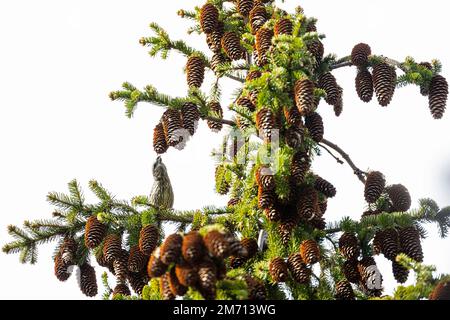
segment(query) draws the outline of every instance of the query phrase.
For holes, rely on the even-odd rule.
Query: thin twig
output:
[[[322,143],[339,153],[342,157],[349,165],[362,183],[365,184],[366,181],[365,176],[365,172],[358,168],[351,159],[349,155],[338,146],[335,144],[323,138]]]
[[[226,73],[225,72],[224,76],[230,79],[237,81],[241,83],[245,83],[245,79],[239,77]]]
[[[224,119],[216,118],[217,117],[205,116],[207,117],[203,117],[203,119],[207,120],[221,123],[227,125],[235,127],[236,125],[237,124],[233,121]]]
[[[344,161],[343,161],[338,157],[331,152],[328,148],[320,144],[318,145],[325,150],[340,164],[344,164]]]

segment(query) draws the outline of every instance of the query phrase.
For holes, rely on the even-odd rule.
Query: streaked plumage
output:
[[[153,171],[154,183],[150,195],[150,203],[156,207],[162,209],[172,209],[174,201],[174,196],[173,191],[166,167],[162,162],[162,158],[158,156],[153,166]]]

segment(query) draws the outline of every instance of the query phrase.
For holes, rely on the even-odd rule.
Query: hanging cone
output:
[[[443,76],[439,75],[435,75],[432,79],[430,84],[429,93],[429,107],[431,112],[434,119],[441,119],[445,111],[448,97],[448,85],[447,81]]]
[[[382,277],[376,265],[375,260],[371,257],[365,257],[360,261],[358,263],[358,270],[360,274],[361,278],[361,284],[364,290],[371,296],[380,296],[382,291],[381,285],[382,283]]]
[[[302,258],[304,262],[311,265],[316,263],[320,261],[320,250],[318,245],[316,241],[311,239],[310,240],[306,240],[301,243],[300,248],[300,253]]]
[[[236,102],[237,105],[241,107],[245,108],[252,112],[256,109],[254,104],[253,104],[249,98],[245,97],[240,97]]]
[[[418,230],[414,225],[410,227],[402,228],[399,233],[400,239],[400,244],[402,252],[411,258],[418,262],[423,262],[423,254],[420,237],[420,234]]]
[[[358,67],[366,67],[368,64],[368,59],[371,54],[371,50],[370,46],[364,43],[358,43],[353,49],[351,55],[351,60],[353,64],[354,65]]]
[[[351,285],[347,280],[343,280],[335,284],[336,295],[335,293],[335,296],[336,300],[355,300],[355,296]]]
[[[205,66],[203,59],[197,56],[191,56],[188,60],[186,65],[187,79],[188,86],[197,88],[201,87],[202,84],[204,80]]]
[[[220,119],[224,118],[223,117],[223,112],[220,103],[216,102],[210,102],[209,105],[208,105],[215,118]],[[213,132],[218,132],[222,130],[223,124],[220,122],[212,120],[208,120],[207,122],[208,126]]]
[[[249,19],[252,33],[255,34],[265,23],[268,19],[268,15],[267,12],[263,6],[259,5],[255,5],[249,14]]]
[[[352,260],[357,259],[360,253],[360,249],[358,240],[356,236],[352,233],[351,233],[345,232],[347,233],[343,233],[339,240],[339,249],[340,253],[344,256],[344,258],[348,260]]]
[[[282,213],[277,205],[276,205],[265,209],[264,212],[268,220],[272,222],[279,222],[282,218]]]
[[[79,267],[79,285],[81,292],[85,295],[89,297],[93,297],[97,295],[98,291],[98,289],[95,270],[94,269],[90,264],[85,263]]]
[[[266,300],[266,290],[264,284],[260,281],[250,276],[246,276],[245,279],[247,285],[248,293],[248,299],[251,300]]]
[[[209,3],[207,3],[201,8],[200,15],[200,23],[202,30],[205,34],[209,34],[213,32],[216,28],[218,23],[219,13],[217,9],[213,4]]]
[[[192,231],[184,236],[182,246],[182,254],[185,261],[189,263],[194,264],[200,261],[204,256],[206,249],[203,241],[203,237],[196,231]]]
[[[122,296],[130,296],[131,294],[130,290],[126,284],[120,283],[114,287],[114,289],[112,295],[113,299],[117,298],[119,295]]]
[[[254,2],[253,0],[237,0],[236,4],[238,12],[244,17],[248,17],[250,12],[253,8]]]
[[[307,267],[302,258],[300,254],[301,253],[294,253],[289,256],[287,264],[290,272],[294,280],[298,283],[303,284],[307,284],[310,282],[311,274],[311,270]]]
[[[276,204],[276,194],[272,191],[265,191],[261,186],[259,187],[258,188],[258,202],[259,208],[264,209],[268,209],[274,207]]]
[[[150,256],[155,249],[158,243],[159,237],[159,231],[157,227],[153,225],[147,225],[140,230],[139,241],[139,247],[141,252],[145,255]]]
[[[349,260],[345,261],[342,267],[342,271],[348,281],[352,283],[357,284],[361,281],[361,276],[358,269],[358,263],[356,259],[354,260]]]
[[[409,270],[397,262],[396,261],[392,261],[392,270],[394,277],[398,283],[403,284],[408,280],[409,272]]]
[[[105,238],[103,248],[103,255],[107,263],[112,263],[119,255],[122,249],[122,241],[121,236],[120,236],[116,234],[110,234]]]
[[[382,253],[383,237],[383,231],[381,230],[375,233],[372,244],[372,250],[374,255],[378,255]]]
[[[161,260],[164,264],[169,265],[172,263],[176,263],[179,259],[181,255],[181,250],[183,238],[179,234],[175,233],[167,237],[161,246],[160,257]]]
[[[163,114],[162,118],[162,122],[165,135],[166,139],[168,145],[174,147],[183,141],[183,137],[180,131],[182,128],[182,124],[181,115],[179,111],[174,109],[167,109]]]
[[[184,128],[189,131],[190,136],[191,135],[195,135],[194,134],[197,128],[199,119],[200,119],[200,114],[198,108],[194,103],[188,102],[184,104],[183,105],[181,109],[181,113],[183,128]]]
[[[380,197],[385,187],[385,179],[384,175],[380,172],[376,171],[373,171],[368,174],[365,184],[365,188],[364,193],[365,198],[368,203],[375,203]]]
[[[168,151],[168,147],[166,139],[164,132],[163,126],[161,122],[159,122],[154,129],[153,136],[153,145],[154,151],[158,154],[162,154]]]
[[[207,248],[211,255],[217,258],[222,259],[228,256],[230,250],[230,246],[229,242],[226,238],[225,235],[218,231],[214,230],[212,230],[206,234],[204,238],[204,242]]]
[[[144,270],[147,265],[148,261],[148,256],[144,255],[140,250],[138,245],[134,246],[130,248],[130,253],[128,261],[128,270],[132,272],[138,273]]]
[[[291,164],[291,171],[293,182],[298,185],[302,183],[304,181],[306,173],[309,171],[311,164],[309,157],[306,153],[302,152],[297,152],[293,157]]]
[[[338,117],[342,114],[343,110],[343,98],[342,96],[343,90],[340,86],[339,88],[340,92],[340,98],[337,103],[333,106],[334,114],[335,112],[336,117]]]
[[[296,81],[294,88],[294,92],[296,105],[301,115],[306,115],[310,113],[313,109],[314,105],[314,83],[308,79],[302,79]]]
[[[378,101],[381,106],[385,107],[389,105],[393,97],[396,87],[396,80],[397,78],[395,68],[385,63],[379,63],[373,67],[373,82],[375,91]]]
[[[270,261],[269,268],[269,272],[271,276],[273,281],[277,283],[284,282],[287,280],[288,273],[287,266],[286,262],[283,259],[279,258],[275,258]]]
[[[282,34],[288,35],[292,35],[293,29],[293,25],[290,19],[282,18],[275,24],[274,30],[275,36],[284,35]]]
[[[284,107],[283,109],[284,115],[286,120],[289,125],[294,126],[300,128],[303,126],[303,122],[302,117],[298,110],[295,106],[290,106],[292,107]]]
[[[288,246],[289,243],[291,238],[292,232],[297,225],[298,223],[295,218],[291,217],[282,220],[278,226],[278,231],[280,235],[281,240],[284,246]]]
[[[305,121],[305,125],[311,137],[314,141],[318,143],[322,141],[323,140],[324,132],[324,126],[322,118],[318,113],[314,112],[306,116]]]
[[[211,260],[206,260],[200,264],[198,268],[199,290],[205,300],[213,300],[216,298],[216,294],[217,270],[215,265]]]
[[[256,240],[251,238],[245,238],[240,241],[242,247],[246,253],[245,255],[239,256],[232,256],[230,259],[230,264],[231,268],[238,268],[242,266],[245,262],[252,258],[257,254],[258,250],[258,244]]]
[[[322,217],[324,216],[326,212],[328,207],[328,203],[327,199],[324,199],[320,201],[319,202],[320,216]]]
[[[355,80],[355,86],[357,93],[359,97],[362,101],[367,103],[371,101],[374,93],[373,81],[371,73],[365,68],[361,69],[359,69]]]
[[[227,256],[233,255],[236,256],[245,256],[248,254],[247,250],[243,247],[241,241],[231,233],[227,233],[226,235],[225,233],[225,238],[228,242],[229,244],[229,251]]]
[[[256,116],[256,126],[260,133],[266,142],[266,143],[270,143],[272,140],[272,135],[275,133],[271,131],[278,129],[277,122],[275,116],[272,111],[268,108],[263,108],[258,111],[258,112]]]
[[[121,250],[118,255],[115,259],[113,263],[114,273],[116,277],[119,282],[124,283],[126,280],[128,272],[128,265],[129,255],[128,251],[124,250]]]
[[[170,286],[168,273],[166,273],[160,277],[160,293],[163,300],[175,300],[176,297],[175,296],[172,292]]]
[[[92,249],[98,246],[103,240],[106,234],[106,232],[107,226],[102,223],[98,220],[96,216],[93,216],[89,217],[86,223],[85,230],[85,236],[84,238],[86,247]]]
[[[381,247],[381,252],[388,260],[395,261],[396,257],[401,251],[399,240],[399,235],[396,229],[390,228],[391,229],[386,229],[382,231],[378,234],[378,238],[377,241],[380,241]]]
[[[168,274],[168,280],[170,289],[174,296],[184,296],[186,293],[188,289],[187,287],[182,285],[179,281],[176,275],[175,268],[172,268],[170,272]]]
[[[61,255],[62,262],[67,265],[74,265],[75,263],[75,258],[78,247],[78,245],[76,241],[71,237],[66,237],[64,240],[63,244],[61,246],[59,251]]]
[[[186,264],[177,264],[175,267],[175,271],[177,278],[182,285],[188,287],[195,287],[198,282],[198,275],[196,269]]]
[[[222,48],[221,41],[224,34],[224,24],[222,21],[218,21],[216,28],[209,34],[207,34],[206,39],[207,44],[211,51],[212,51],[216,54],[220,53]]]
[[[434,289],[430,295],[430,300],[450,300],[450,281],[448,280],[446,281],[441,281]]]
[[[62,258],[61,253],[59,253],[55,256],[54,263],[54,273],[56,277],[59,281],[65,281],[70,277],[71,273],[71,271],[69,271],[69,265],[68,265],[64,262]]]
[[[324,47],[321,41],[319,40],[315,40],[307,44],[307,49],[311,55],[315,58],[315,63],[314,67],[317,68],[321,62],[323,58],[324,52]]]
[[[285,143],[290,147],[293,149],[297,149],[300,148],[303,143],[304,139],[304,130],[299,128],[296,126],[291,126],[286,130],[285,135]]]
[[[335,197],[336,193],[336,189],[331,183],[324,179],[318,176],[317,175],[314,184],[314,188],[328,198],[332,198]]]
[[[255,38],[255,43],[258,55],[258,66],[262,66],[268,63],[268,58],[267,54],[269,50],[272,45],[273,31],[269,29],[263,27],[258,30],[258,31]]]
[[[222,47],[227,55],[231,60],[238,60],[242,59],[245,53],[245,52],[243,48],[240,43],[240,39],[236,33],[232,32],[226,32],[222,38],[221,43],[222,43]]]
[[[213,70],[216,76],[220,74],[219,69],[218,69],[220,65],[230,61],[225,55],[220,52],[216,53],[214,53],[212,57],[210,62],[210,66],[211,70]]]
[[[297,201],[297,209],[298,215],[302,221],[309,221],[313,219],[316,215],[320,216],[319,199],[317,191],[311,187],[305,187],[300,190]]]
[[[387,192],[392,203],[393,209],[398,212],[405,212],[409,210],[411,206],[411,197],[407,188],[400,184],[396,184],[398,185],[392,185],[387,188]]]
[[[336,78],[329,72],[327,72],[319,77],[319,81],[318,86],[319,88],[324,90],[327,94],[325,99],[328,104],[333,105],[337,104],[340,97],[339,87],[337,83]]]
[[[167,270],[168,266],[161,261],[159,257],[160,256],[152,255],[149,260],[147,267],[147,273],[150,278],[156,278],[162,276]]]
[[[243,117],[237,116],[236,119],[236,123],[238,128],[244,131],[251,127],[251,123],[246,119]]]
[[[259,187],[261,187],[263,191],[271,191],[275,190],[275,179],[273,173],[269,167],[261,165],[256,169],[255,174],[255,179]]]
[[[141,295],[144,287],[148,282],[149,280],[145,272],[137,273],[129,272],[127,276],[127,278],[132,289],[136,294]]]

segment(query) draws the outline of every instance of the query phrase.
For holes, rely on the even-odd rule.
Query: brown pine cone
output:
[[[306,240],[301,243],[300,248],[300,253],[303,260],[306,263],[311,265],[316,263],[320,261],[320,250],[318,245],[316,241],[311,239],[310,240]]]
[[[289,256],[288,261],[289,262],[287,262],[289,270],[294,280],[298,283],[303,284],[307,284],[310,282],[311,274],[311,270],[307,267],[300,254],[301,253],[294,253]]]
[[[328,104],[332,105],[336,105],[338,102],[340,98],[340,93],[339,86],[334,75],[329,72],[327,72],[319,77],[319,80],[318,87],[326,91],[326,97],[325,99]]]
[[[200,22],[202,30],[205,34],[209,34],[213,32],[216,28],[218,23],[219,13],[217,9],[213,4],[209,3],[207,3],[201,8],[200,15]]]
[[[172,291],[170,287],[169,279],[169,275],[167,272],[160,277],[160,293],[163,300],[173,300],[176,298]]]
[[[161,261],[159,257],[159,256],[153,254],[150,258],[147,267],[147,273],[150,278],[156,278],[162,276],[167,270],[168,266]]]
[[[292,35],[293,29],[293,25],[290,19],[285,18],[281,18],[275,25],[274,30],[275,36],[284,35],[282,34],[288,35]]]
[[[389,105],[393,97],[396,87],[396,82],[397,78],[395,68],[385,63],[379,63],[373,67],[373,82],[375,91],[378,101],[381,106],[385,107]]]
[[[353,49],[351,55],[351,60],[353,64],[354,65],[358,67],[366,67],[368,64],[368,59],[371,54],[371,50],[370,46],[364,43],[358,43]]]
[[[296,81],[294,88],[294,93],[296,105],[301,115],[306,115],[312,112],[314,105],[314,83],[308,79],[302,79]]]
[[[189,87],[191,87],[200,88],[204,80],[205,68],[205,64],[202,58],[197,56],[191,56],[188,60],[186,65],[187,81]]]
[[[357,93],[359,97],[362,101],[367,103],[371,101],[374,93],[372,74],[365,68],[359,70],[355,79],[355,86]]]
[[[213,230],[209,232],[204,236],[204,242],[210,254],[217,258],[221,258],[221,259],[225,258],[229,255],[230,247],[229,241],[226,238],[224,234],[218,231],[214,230]]]
[[[188,288],[180,283],[177,277],[175,270],[175,268],[172,268],[170,272],[168,274],[168,280],[170,289],[174,296],[183,296],[187,293]]]
[[[128,270],[132,272],[138,273],[143,271],[146,267],[148,262],[148,256],[144,255],[140,250],[138,245],[134,246],[130,248],[130,253],[128,261]]]
[[[268,15],[267,12],[263,6],[259,5],[255,5],[249,14],[249,19],[252,33],[255,34],[265,23],[268,19]]]
[[[435,75],[432,79],[430,84],[429,93],[429,107],[431,112],[434,119],[441,119],[445,111],[448,97],[448,85],[447,81],[443,76],[439,75]]]
[[[86,223],[85,230],[85,243],[86,247],[92,249],[98,246],[103,240],[106,234],[107,226],[99,221],[96,216],[92,216],[90,217],[89,217]]]
[[[309,171],[311,164],[309,156],[306,153],[302,152],[297,152],[293,157],[291,164],[291,173],[293,182],[298,185],[304,182],[305,177],[307,172]]]
[[[167,265],[169,265],[172,263],[176,263],[179,259],[181,255],[181,251],[182,243],[183,239],[181,235],[175,233],[170,235],[165,239],[165,240],[161,246],[160,254],[160,258],[163,263]]]
[[[384,176],[381,172],[375,171],[373,171],[368,174],[365,184],[365,188],[364,193],[365,198],[368,203],[375,203],[380,197],[385,187],[385,181],[386,183]]]
[[[409,210],[411,206],[411,197],[406,187],[400,184],[396,184],[398,185],[393,185],[386,188],[394,210],[398,212],[405,212]]]
[[[348,260],[352,260],[357,259],[360,253],[360,249],[358,240],[356,236],[352,233],[346,233],[343,233],[339,240],[339,249],[344,258]]]
[[[142,228],[140,232],[139,241],[139,247],[141,252],[145,255],[150,256],[155,249],[158,244],[159,236],[159,231],[157,227],[153,225],[147,225]]]
[[[110,234],[105,238],[103,246],[103,255],[107,263],[112,263],[119,255],[122,249],[122,241],[121,236],[120,236],[116,234]]]
[[[188,130],[190,135],[194,135],[195,132],[197,128],[199,119],[200,119],[200,114],[197,106],[193,103],[188,102],[184,104],[183,105],[181,109],[181,115],[183,127],[184,129]]]
[[[98,291],[98,289],[95,270],[92,266],[87,263],[85,263],[79,267],[80,274],[79,275],[79,285],[81,292],[85,295],[89,297],[93,297],[97,295]]]
[[[169,146],[167,144],[166,138],[164,132],[163,126],[161,122],[159,122],[154,129],[153,136],[153,145],[154,151],[158,154],[162,154],[166,152],[167,152]]]
[[[192,231],[184,236],[182,246],[182,254],[185,261],[189,263],[194,264],[200,261],[204,257],[206,249],[203,241],[203,237],[196,231]]]
[[[241,45],[240,43],[240,39],[236,33],[232,32],[226,32],[222,38],[221,43],[222,43],[222,47],[227,55],[231,60],[239,60],[243,58],[245,54],[245,50],[244,49]]]
[[[283,259],[279,258],[275,258],[270,261],[269,268],[269,272],[274,282],[285,282],[287,279],[288,274],[287,265],[285,261]]]
[[[343,280],[335,284],[336,295],[335,293],[335,296],[336,300],[355,300],[355,296],[351,285],[347,280]]]

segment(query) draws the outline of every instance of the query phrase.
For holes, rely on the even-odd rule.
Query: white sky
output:
[[[185,60],[173,54],[168,61],[152,60],[138,43],[139,37],[150,34],[148,24],[154,20],[170,31],[174,39],[183,38],[199,48],[207,48],[201,36],[189,37],[184,33],[189,23],[176,16],[177,9],[203,4],[204,1],[184,1],[166,0],[155,5],[155,1],[17,0],[0,2],[0,89],[2,93],[0,123],[0,193],[2,206],[0,218],[0,241],[2,245],[11,238],[5,233],[7,224],[21,224],[24,219],[50,218],[52,207],[44,200],[48,191],[66,191],[66,183],[76,177],[85,188],[90,178],[96,178],[123,200],[149,192],[152,183],[151,165],[155,157],[152,147],[152,131],[163,110],[150,105],[141,105],[132,121],[125,118],[123,105],[108,100],[108,93],[119,88],[125,79],[140,87],[150,83],[168,94],[184,95],[187,89],[182,71]],[[361,168],[380,170],[386,175],[389,183],[402,183],[408,186],[416,206],[418,198],[431,197],[441,206],[450,205],[450,130],[448,113],[441,121],[432,120],[426,100],[415,86],[398,90],[391,105],[384,110],[375,103],[363,104],[354,91],[355,69],[348,68],[334,72],[344,90],[345,104],[343,115],[337,121],[325,103],[321,108],[326,127],[326,137],[342,146]],[[439,58],[444,64],[443,75],[450,76],[450,46],[444,37],[450,28],[447,2],[439,0],[419,1],[356,0],[338,1],[305,0],[300,3],[308,15],[319,18],[318,30],[328,35],[324,42],[326,53],[334,52],[341,56],[348,55],[355,44],[362,41],[370,44],[374,53],[381,54],[400,60],[409,54],[419,61]],[[224,205],[228,199],[214,194],[212,179],[214,169],[210,151],[221,143],[220,135],[211,134],[204,123],[183,152],[172,149],[163,157],[174,185],[175,209],[197,209],[207,204]],[[45,246],[40,252],[39,262],[36,266],[20,265],[16,255],[7,256],[0,252],[0,299],[82,299],[74,277],[62,284],[54,277],[51,256],[52,246]],[[358,219],[363,210],[362,186],[348,167],[341,166],[325,154],[313,164],[317,173],[334,183],[339,195],[329,203],[328,220],[337,220],[346,214]],[[423,243],[426,263],[437,264],[439,272],[450,272],[450,241],[432,236]],[[383,258],[378,258],[388,291],[394,287],[389,265]],[[235,84],[224,80],[224,106]],[[283,6],[292,9],[300,2],[287,0]],[[436,234],[436,227],[428,228],[430,235]]]

